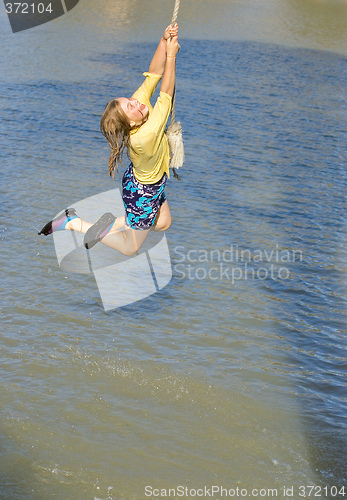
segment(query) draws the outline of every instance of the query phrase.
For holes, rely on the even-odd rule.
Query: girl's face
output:
[[[132,98],[128,99],[128,98],[123,97],[118,99],[122,108],[122,109],[129,119],[131,127],[138,126],[143,124],[147,120],[148,112],[148,106],[142,104],[136,99]]]

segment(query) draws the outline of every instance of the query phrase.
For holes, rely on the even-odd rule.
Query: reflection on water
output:
[[[93,66],[88,65],[88,57],[102,53],[118,53],[123,41],[156,41],[160,35],[162,28],[171,21],[174,2],[163,2],[158,0],[146,1],[101,0],[97,2],[90,0],[83,0],[67,15],[46,25],[14,35],[11,32],[9,23],[4,11],[0,13],[0,34],[5,60],[10,61],[0,76],[2,80],[58,79],[64,81],[88,80],[93,73]],[[204,2],[203,9],[201,3],[195,0],[180,3],[179,20],[182,39],[249,40],[299,47],[304,47],[346,53],[347,41],[347,2],[343,0],[244,0]],[[98,67],[98,78],[105,76]],[[141,60],[141,54],[133,54],[134,58]]]
[[[2,294],[2,355],[1,494],[3,498],[45,500],[49,498],[128,500],[144,498],[144,486],[198,488],[219,483],[228,488],[280,488],[305,484],[343,485],[345,471],[344,337],[346,304],[345,163],[345,57],[345,33],[341,30],[346,6],[341,3],[309,2],[264,1],[252,2],[181,2],[180,23],[184,37],[178,63],[177,114],[184,127],[186,162],[181,183],[171,179],[166,190],[175,222],[167,234],[174,276],[164,290],[132,305],[105,314],[93,275],[68,274],[58,268],[52,239],[39,237],[35,234],[48,217],[74,202],[116,187],[106,176],[108,149],[98,130],[100,115],[109,98],[136,88],[155,48],[153,41],[171,18],[173,4],[160,2],[94,2],[84,0],[64,19],[18,35],[7,32],[7,19],[0,16],[2,49],[6,56],[1,63],[0,103],[3,120],[0,149],[4,215],[0,229],[4,273]],[[264,259],[245,263],[263,272],[255,279],[208,278],[209,270],[220,265],[242,268],[244,261],[195,260],[198,250],[221,253],[233,245],[254,255],[261,250]],[[290,279],[261,278],[271,266],[288,268]],[[302,257],[281,263],[275,251],[300,251]],[[191,265],[192,277],[181,275]],[[244,38],[268,43],[244,42]]]

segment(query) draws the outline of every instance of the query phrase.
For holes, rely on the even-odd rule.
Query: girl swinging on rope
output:
[[[55,231],[68,229],[85,233],[84,244],[88,250],[100,242],[128,256],[135,254],[144,242],[150,230],[165,231],[171,226],[171,216],[169,206],[164,191],[166,181],[169,176],[169,148],[165,130],[170,113],[175,86],[175,76],[176,56],[179,50],[178,37],[178,24],[167,26],[151,62],[148,72],[144,73],[145,81],[130,99],[125,97],[112,100],[107,104],[101,120],[101,131],[107,140],[111,148],[109,160],[109,173],[111,177],[121,163],[124,150],[127,148],[131,163],[124,173],[122,181],[122,195],[126,215],[117,218],[110,213],[105,213],[94,225],[79,218],[73,208],[66,209],[63,214],[47,223],[38,234],[50,235]],[[153,109],[150,103],[150,99],[157,85],[162,78],[160,94]]]

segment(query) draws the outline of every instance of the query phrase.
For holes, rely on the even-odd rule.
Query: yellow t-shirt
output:
[[[137,99],[141,103],[149,107],[148,120],[138,128],[131,132],[130,141],[129,155],[133,165],[134,175],[137,180],[144,184],[153,184],[159,181],[166,172],[169,178],[169,148],[165,130],[166,124],[170,113],[172,101],[171,96],[161,91],[154,108],[151,105],[150,100],[158,83],[162,76],[146,72],[144,74],[145,80],[132,97]]]

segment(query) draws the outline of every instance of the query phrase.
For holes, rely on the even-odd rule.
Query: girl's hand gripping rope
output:
[[[178,42],[178,37],[176,36],[172,37],[174,38],[169,38],[167,41],[167,49],[166,47],[167,54],[167,58],[174,57],[176,56],[180,49],[180,46]]]
[[[176,22],[173,26],[171,25],[168,26],[165,30],[163,36],[164,39],[166,40],[173,37],[178,35],[178,25]]]

